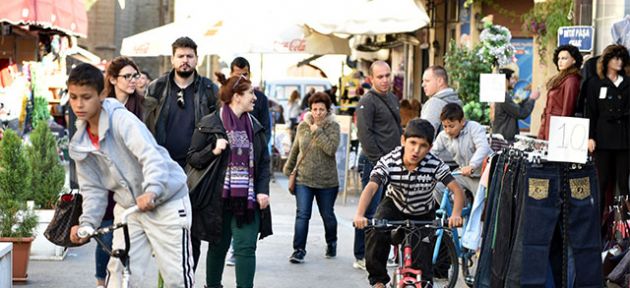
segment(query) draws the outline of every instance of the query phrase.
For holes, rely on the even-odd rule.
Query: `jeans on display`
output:
[[[545,287],[549,265],[551,243],[556,225],[561,219],[562,192],[565,191],[569,202],[567,234],[572,251],[575,268],[575,287],[601,287],[602,283],[600,227],[598,182],[594,168],[592,164],[583,165],[581,169],[569,169],[576,164],[560,163],[546,163],[542,166],[528,164],[527,171],[527,191],[523,212],[523,248],[522,255],[528,255],[522,258],[521,281],[521,287]]]
[[[515,206],[514,232],[512,240],[512,247],[505,278],[505,287],[512,287],[516,288],[520,287],[520,278],[522,266],[523,248],[522,244],[523,236],[523,224],[522,209],[524,205],[525,197],[527,186],[526,173],[527,175],[526,163],[522,161],[517,177],[518,184],[517,185],[516,208]]]
[[[367,229],[366,234],[366,269],[369,275],[368,279],[371,286],[379,282],[385,284],[389,282],[390,278],[387,272],[387,262],[392,243],[391,230],[385,230]],[[421,229],[420,234],[410,237],[411,245],[414,249],[412,251],[412,267],[421,269],[423,280],[432,281],[432,258],[435,239],[435,230],[431,229]],[[422,215],[410,215],[402,213],[394,204],[391,198],[385,197],[379,205],[375,214],[375,218],[379,219],[396,220],[409,220],[430,221],[435,219],[435,210]],[[430,241],[423,241],[427,236]]]
[[[361,153],[359,156],[359,160],[358,162],[361,179],[362,187],[362,191],[369,182],[371,172],[376,163],[372,163],[365,154]],[[355,259],[365,259],[365,234],[363,229],[355,229],[354,242],[353,248],[354,252]],[[380,202],[384,191],[383,187],[380,187],[374,195],[366,211],[364,216],[369,219],[373,217]]]
[[[491,275],[492,253],[491,247],[494,228],[493,221],[485,220],[483,229],[484,233],[484,237],[482,242],[481,251],[478,262],[474,287],[479,287],[490,288],[491,280]],[[496,157],[496,161],[492,161],[490,184],[488,188],[488,194],[485,219],[493,219],[493,215],[495,215],[496,211],[499,190],[505,167],[506,155],[502,154]]]
[[[509,257],[512,246],[512,240],[514,232],[514,215],[518,193],[517,187],[518,183],[519,170],[523,161],[521,157],[514,157],[508,160],[502,182],[500,186],[499,204],[496,209],[495,226],[494,234],[492,244],[492,248],[493,252],[491,269],[492,273],[491,282],[491,287],[503,287],[506,275],[506,269],[510,261]]]
[[[338,191],[338,187],[326,188],[322,189],[309,187],[301,184],[297,184],[295,194],[297,207],[295,221],[293,244],[293,248],[296,250],[300,249],[305,251],[307,237],[309,228],[309,221],[311,217],[313,205],[313,200],[315,197],[324,226],[326,243],[331,244],[337,242],[337,220],[334,211],[334,206]]]
[[[95,252],[95,256],[96,272],[95,277],[99,280],[105,280],[107,276],[107,266],[110,259],[110,255],[99,243],[96,247]],[[106,244],[108,249],[111,249],[113,238],[113,233],[108,233],[101,236],[100,235],[100,239]],[[108,220],[102,220],[100,228],[111,226],[113,223],[113,219]]]

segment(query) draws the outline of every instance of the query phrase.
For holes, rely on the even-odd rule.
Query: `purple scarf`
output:
[[[221,111],[221,118],[228,136],[228,140],[230,148],[230,154],[223,187],[222,197],[226,208],[230,210],[236,218],[237,224],[250,223],[253,219],[256,200],[254,190],[254,163],[253,132],[252,123],[248,113],[244,113],[238,118],[228,105],[224,105]]]

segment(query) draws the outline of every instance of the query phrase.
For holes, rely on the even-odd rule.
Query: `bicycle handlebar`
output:
[[[123,211],[121,215],[121,221],[110,226],[105,227],[101,228],[95,230],[95,229],[89,226],[83,226],[79,227],[77,233],[80,238],[90,238],[95,236],[100,235],[106,234],[112,231],[122,227],[127,224],[127,220],[130,215],[139,211],[138,205],[133,206]]]
[[[448,220],[439,218],[441,219],[429,220],[430,221],[424,220],[425,221],[417,220],[398,220],[376,219],[368,219],[368,225],[364,228],[379,228],[402,227],[421,227],[441,229],[448,229]]]

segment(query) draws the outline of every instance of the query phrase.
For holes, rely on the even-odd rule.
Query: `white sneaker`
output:
[[[356,269],[366,270],[365,261],[365,259],[356,259],[354,263],[353,262],[353,267]]]

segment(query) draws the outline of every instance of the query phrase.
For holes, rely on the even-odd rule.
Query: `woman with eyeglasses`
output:
[[[256,264],[256,255],[257,239],[271,235],[271,216],[269,205],[270,160],[264,128],[250,113],[254,108],[256,97],[250,81],[241,75],[218,79],[222,84],[219,94],[223,106],[218,110],[202,118],[194,131],[187,157],[188,182],[193,212],[191,232],[196,237],[209,243],[206,261],[206,288],[222,287],[222,277],[226,255],[231,241],[234,249],[235,260],[236,286],[246,288],[253,287]]]
[[[139,66],[129,58],[122,56],[120,56],[113,59],[110,63],[106,71],[105,86],[104,93],[109,97],[117,98],[128,110],[134,114],[141,120],[143,120],[143,105],[144,97],[140,95],[136,92],[136,87],[141,76]]]

